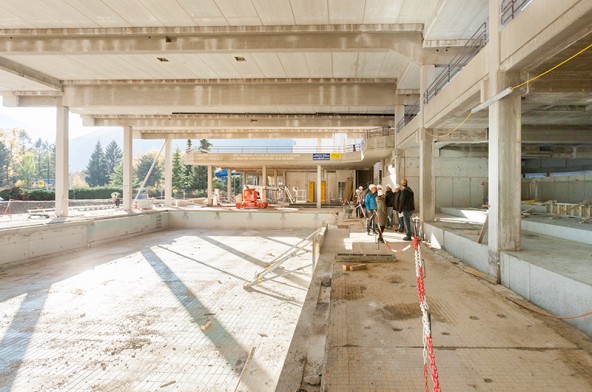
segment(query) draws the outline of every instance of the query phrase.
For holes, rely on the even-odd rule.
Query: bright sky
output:
[[[22,128],[26,130],[33,140],[40,138],[51,141],[55,141],[56,127],[56,109],[51,107],[37,108],[22,108],[4,107],[2,101],[2,97],[0,97],[0,128],[9,129],[16,127]],[[101,127],[83,127],[81,118],[78,114],[70,113],[69,120],[69,131],[70,139],[85,136]]]

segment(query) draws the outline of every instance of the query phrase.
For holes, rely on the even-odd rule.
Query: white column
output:
[[[208,175],[207,182],[207,205],[210,206],[213,204],[213,185],[212,183],[213,179],[212,166],[208,164],[207,169],[207,177]]]
[[[520,212],[521,190],[521,98],[519,94],[513,94],[495,103],[489,107],[489,128],[488,189],[489,201],[488,221],[489,273],[501,282],[500,259],[500,252],[504,250],[519,250],[521,245],[521,216]],[[489,15],[490,37],[487,49],[487,63],[489,74],[489,83],[486,98],[490,98],[507,87],[511,86],[514,80],[510,80],[509,75],[500,72],[500,42],[499,23],[500,13],[499,0],[489,0]]]
[[[261,197],[262,201],[266,201],[267,199],[267,192],[265,189],[265,188],[267,185],[267,170],[266,165],[263,165],[262,168],[262,178],[261,185],[263,188],[262,192],[261,193]]]
[[[124,127],[123,144],[123,192],[122,196],[123,200],[123,209],[128,211],[132,209],[132,205],[133,201],[132,197],[133,193],[132,184],[132,175],[133,171],[132,160],[133,145],[132,130],[131,126]]]
[[[428,221],[433,221],[435,214],[435,188],[434,179],[432,172],[434,148],[433,143],[432,129],[426,129],[424,116],[425,112],[424,107],[426,105],[424,101],[425,91],[435,78],[435,65],[422,65],[420,69],[420,106],[421,126],[419,130],[420,150],[420,165],[419,192],[416,200],[419,200],[420,219],[422,224]]]
[[[69,123],[68,121],[69,111],[68,107],[62,106],[57,106],[56,127],[56,164],[55,195],[55,208],[56,216],[61,217],[68,217],[69,199]]]
[[[430,132],[433,130],[426,130],[422,129],[422,133],[420,136],[420,169],[419,200],[420,220],[422,225],[426,222],[434,221],[435,216],[435,182],[433,174],[434,140],[432,136],[424,131]]]
[[[317,171],[316,192],[316,207],[320,209],[321,207],[321,190],[322,174],[322,170],[321,165],[317,165]]]
[[[240,192],[242,195],[242,189],[243,191],[246,184],[246,173],[243,169],[241,177],[241,192]]]
[[[232,191],[232,170],[229,168],[227,168],[227,202],[231,203]]]
[[[173,174],[172,169],[172,140],[167,138],[165,148],[165,206],[170,207],[172,206],[172,188],[173,190],[172,181]]]

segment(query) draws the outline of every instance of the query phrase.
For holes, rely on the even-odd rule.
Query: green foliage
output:
[[[107,167],[105,162],[105,158],[102,147],[100,141],[98,141],[95,147],[95,149],[91,155],[89,162],[85,171],[86,175],[85,179],[89,186],[93,187],[100,186],[104,186],[108,181],[108,176]]]
[[[174,153],[172,159],[172,185],[174,190],[181,190],[186,188],[186,180],[184,167],[181,160],[181,153],[179,148],[177,148]]]
[[[69,199],[111,199],[111,193],[116,192],[122,193],[122,189],[118,187],[97,187],[93,188],[71,189],[69,191]]]
[[[55,192],[53,191],[41,190],[33,190],[31,191],[26,191],[26,199],[32,201],[51,201],[55,200]]]
[[[153,162],[156,155],[153,153],[145,153],[139,160],[136,167],[135,173],[140,181],[140,183],[144,180]],[[161,167],[160,159],[154,167],[147,181],[146,182],[145,187],[156,187],[159,182],[160,184],[163,171]]]
[[[0,140],[0,185],[8,183],[9,179],[9,174],[8,172],[10,160],[9,152],[4,143]]]
[[[22,189],[19,187],[14,186],[14,187],[6,189],[0,191],[0,197],[1,197],[5,200],[23,200],[25,199],[25,195]]]
[[[17,168],[17,172],[16,173],[18,178],[26,184],[26,186],[31,186],[37,170],[35,162],[35,157],[33,152],[30,151],[23,154],[20,164]]]
[[[104,154],[106,170],[108,176],[111,177],[113,174],[117,166],[122,162],[123,154],[122,150],[114,140],[105,148],[105,154]]]

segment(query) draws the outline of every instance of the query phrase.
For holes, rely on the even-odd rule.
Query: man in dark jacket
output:
[[[385,198],[385,202],[387,209],[387,228],[391,229],[394,221],[393,219],[394,201],[394,192],[393,192],[390,184],[387,184],[386,187]]]
[[[403,221],[402,214],[399,209],[399,205],[401,193],[401,188],[399,184],[396,184],[394,194],[394,209],[397,221],[397,231],[400,232],[404,232],[404,225]]]
[[[403,219],[405,227],[406,233],[406,237],[402,239],[411,241],[411,219],[412,213],[415,209],[414,202],[414,194],[412,190],[408,186],[407,179],[403,178],[401,182],[401,192],[399,202],[399,211],[403,213]]]

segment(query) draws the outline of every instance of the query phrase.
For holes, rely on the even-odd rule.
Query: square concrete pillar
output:
[[[317,165],[317,171],[316,192],[316,207],[320,209],[321,208],[322,198],[321,186],[322,182],[322,169],[321,165]]]
[[[265,165],[263,165],[262,168],[261,185],[263,188],[261,193],[261,197],[262,201],[266,201],[267,199],[267,192],[265,188],[267,187],[267,169]]]
[[[420,158],[419,163],[420,175],[419,194],[416,200],[419,199],[420,218],[422,226],[426,222],[430,222],[434,220],[435,214],[435,179],[433,175],[434,142],[432,134],[433,130],[429,129],[420,129]]]
[[[132,183],[132,179],[133,167],[132,163],[133,155],[133,148],[132,127],[128,126],[124,127],[123,142],[123,193],[122,197],[123,201],[123,209],[128,211],[132,209],[133,200],[132,199],[133,194]]]
[[[207,169],[207,205],[210,206],[213,204],[213,185],[212,183],[213,179],[212,166],[208,164]]]
[[[68,122],[69,111],[68,107],[62,106],[57,107],[56,126],[56,159],[55,198],[55,208],[56,216],[61,217],[67,217],[69,205],[69,120]]]
[[[229,168],[227,168],[227,200],[228,198],[227,202],[231,203],[232,191],[232,176],[231,171],[233,171]]]

